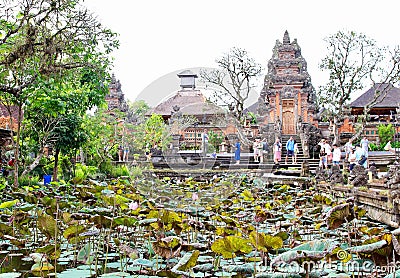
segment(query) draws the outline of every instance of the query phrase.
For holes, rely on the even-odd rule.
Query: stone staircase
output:
[[[301,166],[304,161],[306,161],[309,163],[310,171],[314,171],[318,168],[319,160],[320,159],[307,158],[305,157],[300,138],[298,135],[286,135],[283,134],[281,138],[281,142],[283,146],[282,151],[282,157],[281,162],[279,166],[281,168],[289,169],[297,171],[297,170],[301,170]],[[287,162],[287,164],[285,163],[286,153],[287,155],[286,144],[289,139],[292,136],[294,140],[298,143],[299,152],[297,156],[297,162],[295,163],[292,162],[292,158],[288,157]],[[267,163],[273,163],[273,160],[269,161],[269,159]]]

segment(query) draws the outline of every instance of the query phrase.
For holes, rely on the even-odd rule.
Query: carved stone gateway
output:
[[[281,120],[281,130],[282,134],[294,134],[298,133],[297,127],[299,122],[312,124],[313,126],[316,122],[314,118],[315,114],[315,91],[311,83],[311,78],[307,71],[307,63],[301,54],[301,50],[295,38],[291,43],[287,30],[281,43],[278,39],[273,50],[273,55],[268,64],[268,73],[265,77],[264,82],[264,86],[260,94],[258,101],[258,111],[263,118],[261,125],[267,125]]]

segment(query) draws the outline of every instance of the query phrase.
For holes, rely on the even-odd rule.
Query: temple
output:
[[[119,110],[123,112],[125,112],[128,110],[128,106],[125,100],[124,95],[121,89],[121,85],[119,79],[118,81],[113,73],[112,77],[111,82],[109,86],[109,92],[106,96],[105,98],[108,105],[108,109],[109,111],[114,110]]]
[[[315,91],[311,83],[311,79],[307,69],[307,63],[301,54],[301,50],[295,38],[291,43],[287,30],[285,31],[282,43],[278,39],[273,50],[273,55],[268,64],[268,73],[265,77],[264,82],[264,86],[260,94],[258,102],[258,113],[261,117],[260,125],[277,124],[280,126],[282,134],[297,134],[297,123],[303,123],[316,124],[315,113],[315,106],[316,98]]]

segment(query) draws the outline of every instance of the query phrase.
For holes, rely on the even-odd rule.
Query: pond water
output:
[[[15,191],[10,190],[2,192],[0,231],[0,277],[53,277],[57,271],[57,277],[264,277],[306,277],[310,269],[315,277],[361,277],[398,258],[396,244],[400,237],[390,227],[370,220],[363,210],[350,200],[338,200],[329,195],[314,189],[312,185],[284,184],[264,180],[250,173],[245,174],[237,173],[229,174],[217,173],[206,178],[185,178],[167,177],[160,179],[150,175],[132,180],[120,179],[104,182],[90,180],[81,185],[54,184],[50,187],[39,186]],[[304,268],[304,262],[329,262],[329,266],[315,266],[311,269]],[[349,262],[360,262],[363,268],[348,268]],[[381,278],[388,273],[379,273]]]

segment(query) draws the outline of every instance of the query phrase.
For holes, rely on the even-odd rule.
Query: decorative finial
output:
[[[290,42],[290,40],[289,35],[287,29],[284,34],[283,41],[284,44],[289,44]]]

